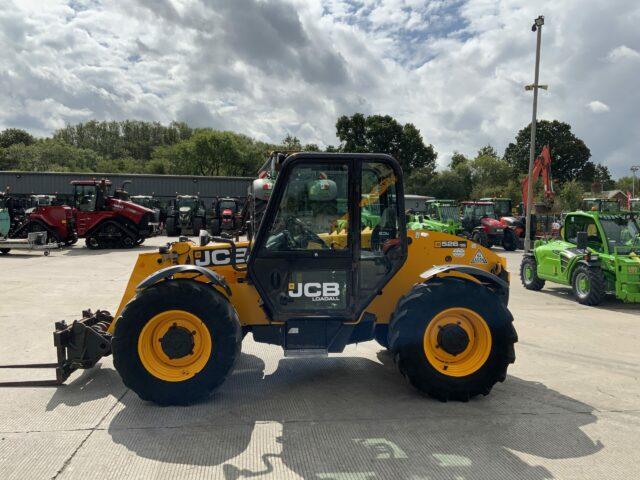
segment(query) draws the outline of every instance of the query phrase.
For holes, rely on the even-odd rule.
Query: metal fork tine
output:
[[[0,382],[0,387],[56,387],[62,384],[57,380],[30,380],[28,381],[16,381]]]
[[[22,364],[0,365],[0,369],[10,369],[31,368],[54,368],[58,367],[58,363],[40,363],[38,364]]]

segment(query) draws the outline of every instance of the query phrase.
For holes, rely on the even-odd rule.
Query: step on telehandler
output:
[[[140,254],[115,316],[103,311],[84,313],[83,318],[69,325],[57,322],[54,340],[58,353],[56,384],[64,381],[74,369],[91,367],[104,355],[113,354],[115,367],[126,385],[142,398],[159,404],[188,404],[206,397],[228,377],[239,355],[243,336],[250,332],[254,341],[282,346],[286,358],[342,352],[346,345],[376,339],[393,357],[401,372],[417,390],[441,400],[467,400],[475,395],[488,394],[496,382],[505,380],[508,365],[515,361],[514,344],[518,338],[508,308],[509,278],[505,260],[487,249],[450,234],[418,230],[407,234],[401,169],[394,158],[380,154],[307,153],[291,154],[283,163],[263,219],[252,244],[215,237],[212,245],[206,232],[201,232],[198,245],[183,239],[151,253]],[[382,216],[374,229],[360,227],[362,209],[380,210]],[[334,227],[341,221],[344,227],[339,231]]]

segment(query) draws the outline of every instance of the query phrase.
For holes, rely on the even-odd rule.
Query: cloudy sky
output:
[[[336,144],[334,124],[337,116],[356,112],[391,114],[402,122],[413,122],[440,154],[439,163],[445,166],[454,149],[471,155],[489,142],[501,152],[517,131],[530,121],[531,95],[522,86],[532,82],[535,34],[529,29],[535,16],[545,14],[541,83],[549,83],[550,91],[540,93],[539,118],[566,120],[591,149],[595,161],[608,165],[615,176],[626,175],[631,165],[640,163],[640,34],[640,3],[636,0],[564,0],[560,1],[482,0],[323,0],[0,0],[0,128],[19,127],[43,136],[66,124],[92,119],[184,120],[193,125],[233,130],[275,143],[291,132],[305,142]]]

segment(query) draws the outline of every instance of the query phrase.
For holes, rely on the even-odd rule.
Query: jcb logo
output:
[[[334,301],[338,299],[340,295],[340,285],[336,282],[310,282],[308,283],[290,283],[288,291],[289,297],[294,298],[306,297],[312,299],[312,301]]]
[[[204,250],[195,252],[195,264],[199,266],[208,266],[215,265],[213,266],[229,265],[231,262],[231,251],[228,249],[218,249],[214,250]],[[241,247],[236,249],[236,255],[235,264],[241,264],[246,263],[247,248]]]

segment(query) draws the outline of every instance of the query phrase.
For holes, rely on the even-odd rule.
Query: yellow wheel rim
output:
[[[492,342],[491,333],[485,320],[477,313],[469,309],[456,307],[444,310],[435,316],[428,325],[424,333],[423,342],[424,352],[430,364],[442,374],[455,377],[463,377],[474,373],[484,365],[491,351]],[[455,324],[467,333],[468,343],[463,351],[454,355],[445,351],[439,343],[439,333],[445,327],[450,328]]]
[[[165,381],[174,382],[184,381],[193,377],[203,369],[211,356],[212,348],[212,340],[210,332],[206,326],[197,316],[182,310],[168,310],[157,315],[150,319],[143,328],[138,340],[138,354],[143,365],[148,372],[155,377]],[[163,339],[171,329],[175,329],[184,337],[190,335],[191,340],[185,350],[191,350],[179,358],[170,358],[163,348]],[[183,351],[185,346],[183,342]]]

